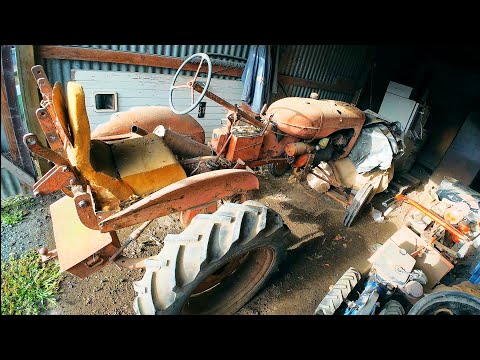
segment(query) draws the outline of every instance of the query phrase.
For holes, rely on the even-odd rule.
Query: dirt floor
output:
[[[253,198],[269,206],[280,214],[298,241],[288,253],[286,259],[267,284],[238,314],[313,314],[317,305],[328,291],[329,287],[351,266],[365,273],[369,268],[368,257],[400,227],[409,207],[404,205],[392,212],[385,224],[374,222],[370,212],[370,205],[361,213],[350,228],[343,227],[344,208],[333,200],[289,179],[288,173],[277,179],[263,171],[259,176],[261,189],[253,194]],[[57,307],[47,312],[51,314],[134,314],[132,304],[134,296],[132,281],[142,278],[142,270],[129,271],[109,265],[84,281],[65,273]],[[63,194],[57,194],[38,199],[37,204],[20,224],[13,226],[2,226],[2,260],[6,259],[9,253],[20,254],[31,248],[37,248],[46,245],[51,249],[55,247],[53,239],[51,219],[48,206]],[[130,244],[124,253],[130,257],[141,257],[158,253],[162,246],[162,240],[167,233],[178,233],[183,230],[176,216],[168,216],[154,221],[135,243]],[[381,201],[393,195],[379,194],[372,202],[373,206],[382,211]],[[117,232],[123,243],[135,226]]]

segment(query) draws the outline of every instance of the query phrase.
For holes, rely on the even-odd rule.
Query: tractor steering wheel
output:
[[[172,111],[176,114],[186,114],[196,108],[203,98],[209,86],[211,80],[212,70],[212,66],[211,61],[208,55],[204,53],[197,53],[192,55],[185,60],[177,71],[172,81],[169,91],[169,104]],[[192,101],[190,106],[186,109],[182,110],[177,110],[173,105],[172,97],[173,95],[173,91],[179,88],[191,88],[191,93]],[[201,57],[199,65],[192,81],[188,81],[187,84],[174,86],[175,82],[180,73],[187,63],[197,57]],[[206,81],[204,87],[203,91],[200,96],[196,101],[194,97],[195,91],[194,89],[197,77],[202,66],[204,59],[208,65],[208,72]]]

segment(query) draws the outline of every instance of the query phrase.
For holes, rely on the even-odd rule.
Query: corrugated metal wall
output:
[[[24,193],[23,192],[19,180],[14,176],[6,169],[1,169],[1,197],[2,199],[6,197]],[[9,147],[4,129],[3,122],[1,128],[1,150],[2,154],[9,153]]]
[[[367,46],[343,45],[287,45],[280,48],[279,74],[306,79],[307,80],[334,84],[337,77],[347,78],[354,81],[358,87],[364,85],[359,83],[363,74],[366,70],[367,52]],[[351,102],[353,98],[353,94],[348,94],[322,90],[319,93],[320,98]],[[311,92],[315,89],[289,85],[282,85],[289,96],[309,97]],[[287,96],[279,85],[275,100]]]
[[[2,199],[7,197],[25,193],[21,187],[19,180],[6,169],[1,169],[1,197]]]
[[[309,80],[334,84],[337,77],[342,77],[358,82],[366,68],[366,62],[367,46],[345,45],[281,45],[280,50],[279,74],[301,78]],[[206,52],[211,56],[213,64],[236,67],[243,66],[246,62],[251,45],[68,45],[72,46],[142,53],[185,58],[196,52]],[[59,81],[65,86],[67,81],[71,79],[71,69],[139,72],[167,74],[175,74],[175,69],[158,68],[147,66],[138,66],[122,64],[82,61],[51,59],[44,59],[44,66],[51,82]],[[291,85],[282,85],[288,96],[308,97],[313,89]],[[350,102],[354,95],[322,90],[319,94],[321,98],[325,98]],[[287,96],[280,86],[278,89],[277,94],[274,100]],[[224,79],[235,79],[235,77],[219,75],[213,76]],[[193,75],[189,70],[185,75]]]
[[[199,52],[203,52],[208,53],[212,58],[213,65],[221,65],[235,67],[243,66],[246,62],[250,45],[78,45],[66,45],[71,46],[109,50],[113,50],[140,53],[153,54],[166,56],[179,57],[184,59],[193,54]],[[138,66],[122,64],[85,61],[64,60],[54,59],[45,59],[43,64],[49,80],[53,83],[57,81],[61,83],[65,86],[67,81],[71,80],[71,69],[121,71],[153,73],[166,74],[175,74],[176,70],[163,68],[159,68],[148,66]],[[220,75],[213,75],[213,77],[224,79],[235,79],[235,77]],[[191,71],[187,71],[185,75],[193,75]]]

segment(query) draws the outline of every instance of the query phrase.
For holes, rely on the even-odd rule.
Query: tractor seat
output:
[[[72,165],[89,184],[98,207],[102,210],[119,210],[121,202],[136,196],[145,196],[175,182],[186,178],[186,173],[176,159],[174,155],[164,142],[162,138],[154,134],[150,134],[119,141],[109,144],[99,140],[91,140],[91,132],[85,104],[85,96],[82,86],[75,82],[70,81],[67,85],[67,100],[70,130],[74,148],[67,148],[67,155]]]

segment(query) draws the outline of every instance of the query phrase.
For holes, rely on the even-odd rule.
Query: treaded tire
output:
[[[286,173],[291,167],[288,163],[286,163],[282,166],[281,164],[275,163],[272,163],[268,164],[268,169],[271,175],[272,175],[275,177],[279,177]]]
[[[353,199],[353,201],[346,211],[344,216],[343,223],[346,227],[350,227],[353,221],[363,207],[371,197],[371,195],[374,190],[372,183],[367,183],[359,190]]]
[[[387,303],[379,314],[380,315],[405,315],[405,311],[403,307],[398,301],[394,300],[391,300]]]
[[[314,315],[333,315],[350,293],[357,284],[360,279],[361,279],[361,275],[359,271],[352,267],[347,270],[331,289],[323,299],[320,303],[315,311]]]
[[[161,252],[151,260],[145,260],[146,269],[142,280],[133,283],[137,295],[133,303],[136,314],[234,314],[251,299],[266,282],[283,258],[291,240],[290,232],[279,215],[262,204],[254,201],[247,201],[241,204],[233,203],[224,203],[214,214],[200,214],[194,217],[190,225],[180,234],[166,236]],[[215,285],[206,290],[201,287],[232,263],[241,264],[227,276]]]
[[[448,291],[443,291],[429,294],[417,302],[409,311],[408,315],[480,315],[480,299],[470,294],[463,292],[446,290]]]

